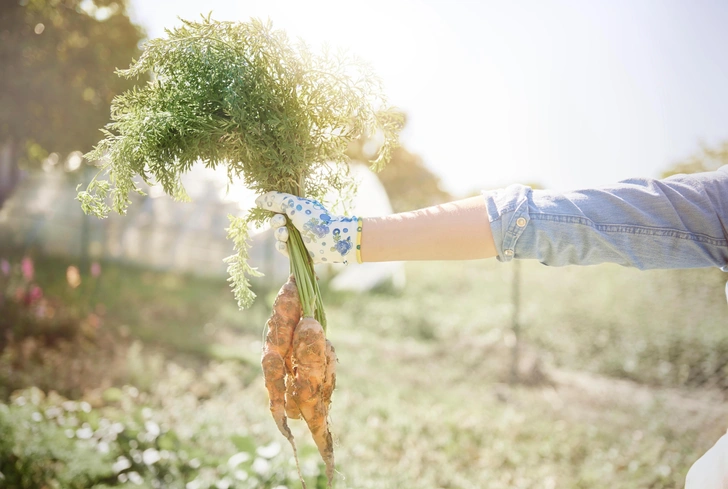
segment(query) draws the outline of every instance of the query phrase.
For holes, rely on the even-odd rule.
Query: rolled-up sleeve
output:
[[[610,186],[566,192],[535,190],[522,185],[513,185],[501,190],[483,192],[499,260],[535,259],[549,266],[590,265],[608,262],[641,269],[718,267],[728,272],[728,165],[716,171],[687,175],[677,175],[664,179],[630,179]]]

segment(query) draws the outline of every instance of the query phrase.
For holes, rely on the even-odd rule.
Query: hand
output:
[[[306,247],[315,264],[322,263],[342,263],[346,264],[350,261],[356,261],[357,229],[359,224],[357,217],[332,216],[319,202],[280,192],[269,192],[256,198],[256,206],[277,213],[270,221],[276,240],[276,249],[288,256],[287,243],[289,235],[286,225],[285,214],[300,233]]]
[[[687,475],[686,480],[685,489],[728,489],[728,434],[726,434],[692,466]]]

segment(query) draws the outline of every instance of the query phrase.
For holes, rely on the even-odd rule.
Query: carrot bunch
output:
[[[376,136],[382,143],[371,162],[371,169],[381,170],[390,158],[404,123],[404,115],[387,103],[381,82],[369,66],[345,52],[314,51],[304,42],[292,42],[284,32],[256,19],[246,22],[220,22],[207,16],[196,22],[183,20],[181,26],[168,30],[165,36],[145,43],[142,55],[118,75],[128,78],[150,78],[154,81],[119,95],[112,102],[111,121],[103,130],[104,137],[85,158],[98,163],[99,173],[77,197],[86,213],[104,218],[113,210],[123,215],[131,204],[130,193],[144,194],[139,182],[161,185],[165,192],[179,200],[188,200],[181,178],[196,164],[225,170],[231,185],[241,180],[256,194],[278,191],[322,201],[332,192],[344,200],[352,194],[355,184],[349,172],[347,150],[353,141]],[[325,338],[326,317],[312,262],[297,229],[288,222],[288,248],[294,280],[283,287],[271,319],[263,359],[266,383],[271,397],[271,409],[281,432],[293,443],[286,417],[305,419],[326,462],[329,481],[333,472],[333,452],[326,417],[333,387],[335,355]],[[251,306],[255,297],[248,279],[262,275],[248,263],[249,229],[271,218],[268,210],[253,207],[244,216],[232,216],[227,236],[233,241],[235,253],[226,259],[232,288],[241,309]]]
[[[328,424],[328,414],[336,379],[336,355],[332,343],[326,339],[323,327],[314,317],[304,317],[295,278],[292,274],[279,292],[275,300],[272,314],[267,323],[267,332],[261,360],[266,387],[270,399],[269,408],[279,430],[289,441],[293,449],[302,484],[305,489],[306,485],[300,473],[294,438],[288,425],[287,418],[305,420],[325,464],[329,488],[332,482],[334,473],[334,457],[332,436]]]

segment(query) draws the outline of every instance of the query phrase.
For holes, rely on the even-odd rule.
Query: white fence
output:
[[[198,167],[184,177],[183,182],[192,199],[190,203],[175,202],[156,188],[149,189],[146,196],[133,195],[127,215],[122,216],[112,212],[108,218],[103,220],[83,213],[76,198],[76,187],[84,178],[77,173],[68,173],[59,168],[45,167],[47,171],[31,173],[26,176],[15,193],[0,210],[0,247],[33,248],[47,254],[80,258],[85,252],[90,259],[118,261],[156,269],[188,272],[200,275],[225,276],[227,267],[222,260],[232,253],[232,243],[225,237],[229,214],[238,215],[253,205],[254,195],[242,186],[228,188],[225,174]],[[339,274],[334,284],[347,289],[367,289],[391,278],[397,286],[403,284],[403,266],[395,264],[372,264],[365,267],[350,267],[342,273],[340,268],[319,270],[321,275]],[[360,183],[360,191],[354,204],[358,215],[369,216],[391,213],[391,207],[378,178],[359,164],[354,170]],[[288,273],[288,261],[273,250],[270,232],[260,232],[252,238],[251,262],[273,280],[284,280]]]

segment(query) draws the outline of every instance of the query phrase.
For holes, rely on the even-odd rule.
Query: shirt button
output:
[[[512,249],[508,249],[504,251],[504,254],[509,257],[510,257],[514,255],[514,251]]]
[[[518,227],[525,227],[527,223],[526,219],[522,217],[521,217],[517,219],[516,223]]]

